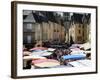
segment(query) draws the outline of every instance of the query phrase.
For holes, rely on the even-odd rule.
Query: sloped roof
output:
[[[35,12],[31,11],[33,12],[29,13],[29,15],[23,15],[23,22],[30,22],[34,23],[37,22],[35,23],[48,22],[49,21],[57,23],[61,22],[61,26],[63,24],[63,20],[62,22],[61,19],[55,15],[54,16],[54,12],[47,11],[43,11]]]
[[[30,13],[30,14],[25,16],[24,14],[23,19],[24,19],[23,22],[28,22],[35,23],[36,21],[32,13]]]
[[[82,18],[83,18],[83,14],[74,13],[72,17],[71,16],[72,20],[73,21],[77,23],[83,23]]]
[[[37,23],[38,22],[39,23],[44,22],[48,22],[48,18],[44,15],[42,13],[36,14],[37,13],[32,13]]]

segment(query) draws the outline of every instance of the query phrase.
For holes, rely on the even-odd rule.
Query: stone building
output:
[[[65,29],[63,25],[62,25],[60,21],[60,17],[56,15],[53,14],[56,12],[48,12],[44,11],[46,12],[41,11],[43,12],[39,11],[30,11],[27,10],[23,11],[23,44],[29,46],[33,47],[34,44],[39,41],[46,42],[50,41],[55,42],[53,41],[60,42],[65,40]]]
[[[29,44],[33,43],[33,42],[35,38],[35,27],[34,27],[36,25],[36,21],[33,16],[32,13],[32,11],[23,11],[23,42],[24,44],[28,43]],[[34,35],[34,36],[33,37],[33,35]],[[33,26],[33,25],[34,25],[34,26]]]
[[[73,13],[73,17],[72,15],[71,19],[72,17],[71,21],[71,25],[69,29],[69,41],[72,39],[74,43],[84,43],[89,41],[90,29],[90,17],[89,13],[86,17],[86,14],[83,14]]]

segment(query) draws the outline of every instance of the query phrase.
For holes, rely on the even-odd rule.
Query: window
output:
[[[30,43],[34,43],[35,37],[35,33],[24,33],[23,38],[23,43],[25,44]]]
[[[83,38],[84,36],[84,31],[83,33]]]
[[[81,28],[81,24],[79,24],[79,28]]]
[[[79,35],[81,32],[81,30],[78,30]]]
[[[82,41],[82,37],[80,36],[78,36],[77,39],[78,41]]]
[[[23,36],[23,43],[27,43],[27,36]]]
[[[36,26],[31,23],[25,23],[24,22],[23,27],[24,32],[30,32],[31,30],[31,33],[34,29],[34,26]]]
[[[29,23],[27,25],[27,30],[32,30],[32,25],[33,24]]]
[[[31,43],[32,39],[31,35],[28,35],[27,38],[27,43]]]

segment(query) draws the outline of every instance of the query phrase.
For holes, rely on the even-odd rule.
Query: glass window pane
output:
[[[27,43],[31,43],[32,38],[31,35],[28,35],[27,38]]]

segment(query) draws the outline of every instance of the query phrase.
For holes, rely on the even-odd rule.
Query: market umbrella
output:
[[[73,55],[65,55],[61,57],[63,60],[78,60],[85,59],[87,57],[85,55],[77,54]]]
[[[30,51],[39,50],[47,50],[47,48],[43,47],[35,47],[31,49],[30,50]]]
[[[42,57],[37,55],[34,55],[30,56],[24,56],[23,59],[26,60],[35,60],[42,59],[46,59],[46,57]]]
[[[37,60],[33,60],[32,63],[35,67],[43,68],[48,67],[54,67],[60,65],[60,62],[56,61],[58,60],[50,59],[41,59]]]
[[[32,53],[28,51],[23,51],[23,56],[28,56]]]

